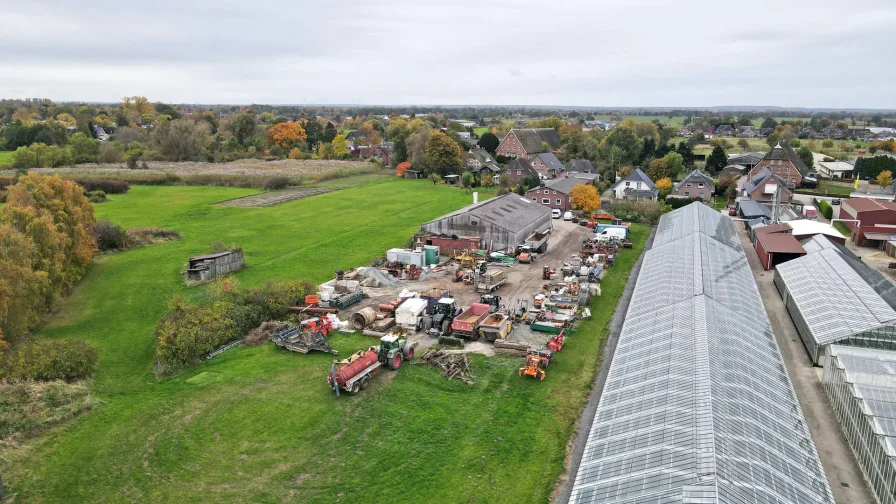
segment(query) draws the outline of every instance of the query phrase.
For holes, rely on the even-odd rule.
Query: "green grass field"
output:
[[[0,165],[12,165],[12,159],[14,151],[0,151]]]
[[[234,275],[244,287],[271,281],[304,278],[319,282],[331,277],[333,270],[366,264],[389,247],[402,245],[422,222],[469,203],[470,196],[452,187],[390,178],[268,208],[217,207],[212,203],[253,193],[252,189],[133,186],[127,195],[110,195],[110,202],[97,206],[97,215],[127,227],[154,226],[175,228],[184,239],[98,258],[94,267],[38,336],[53,338],[81,338],[100,345],[101,365],[94,383],[98,409],[67,426],[50,432],[29,447],[0,451],[0,468],[8,491],[24,502],[547,502],[565,459],[567,442],[588,394],[610,316],[649,230],[636,225],[631,232],[636,249],[623,251],[602,287],[604,295],[592,303],[593,318],[580,324],[543,383],[517,377],[521,359],[475,357],[476,386],[445,380],[437,371],[421,366],[407,366],[395,373],[383,371],[362,395],[335,397],[324,383],[332,357],[324,354],[297,355],[268,346],[234,349],[200,366],[160,381],[151,373],[154,347],[152,331],[173,292],[202,298],[203,288],[184,288],[179,271],[189,255],[205,252],[212,240],[242,245],[248,266]],[[376,341],[359,335],[336,335],[331,342],[344,355]]]

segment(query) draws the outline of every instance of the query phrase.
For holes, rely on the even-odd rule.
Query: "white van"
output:
[[[596,239],[601,242],[605,242],[615,240],[624,240],[626,237],[626,229],[616,227],[618,228],[607,228],[603,230],[595,235]]]
[[[553,219],[557,219],[561,218],[561,210],[556,208],[551,210],[553,211],[551,212],[552,216]]]
[[[563,218],[566,221],[571,221],[573,217],[573,216],[572,212],[568,211],[564,213]]]

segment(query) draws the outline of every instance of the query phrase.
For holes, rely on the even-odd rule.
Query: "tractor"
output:
[[[546,375],[545,370],[548,367],[552,360],[552,352],[548,350],[535,351],[531,349],[527,351],[526,360],[526,366],[519,368],[519,376],[531,376],[543,381]]]
[[[410,345],[406,339],[394,334],[387,334],[381,338],[377,351],[378,360],[381,364],[388,365],[390,369],[395,369],[399,368],[403,361],[409,361],[413,359],[414,355],[414,348]]]
[[[525,263],[527,264],[535,262],[537,258],[537,254],[535,254],[529,246],[524,246],[519,249],[518,259],[519,263]]]
[[[489,305],[489,312],[494,313],[501,310],[501,296],[490,294],[485,294],[480,297],[480,303]]]
[[[435,304],[433,316],[424,318],[424,330],[435,336],[446,336],[450,335],[453,320],[463,311],[456,305],[454,298],[442,298]]]
[[[552,276],[556,274],[556,270],[551,266],[543,266],[542,276],[543,280],[551,280]]]

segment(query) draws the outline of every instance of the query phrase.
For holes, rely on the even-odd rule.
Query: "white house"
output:
[[[653,181],[640,169],[636,168],[626,177],[618,181],[609,189],[613,191],[615,199],[645,199],[656,200],[658,197],[658,191]]]
[[[854,168],[855,170],[854,162],[839,161],[825,162],[818,162],[818,173],[826,178],[843,179],[852,178]]]

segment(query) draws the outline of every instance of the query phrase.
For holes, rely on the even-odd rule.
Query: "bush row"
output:
[[[22,343],[3,353],[0,359],[0,379],[12,382],[30,380],[64,380],[69,381],[89,377],[94,371],[99,359],[97,346],[80,340],[36,340]]]
[[[831,205],[825,200],[818,200],[818,206],[819,210],[823,216],[829,220],[832,218],[833,213],[833,209]]]
[[[215,282],[211,299],[206,305],[189,304],[177,295],[171,300],[168,313],[162,317],[154,331],[157,342],[157,353],[156,372],[160,375],[170,374],[187,366],[201,362],[209,352],[222,345],[241,338],[265,321],[281,319],[289,315],[289,308],[306,295],[316,291],[316,285],[302,281],[270,283],[262,287],[250,289],[238,289],[234,279],[226,278]]]
[[[83,187],[85,192],[103,191],[106,194],[123,194],[128,192],[130,188],[130,184],[124,180],[104,179],[79,178],[73,180]]]

